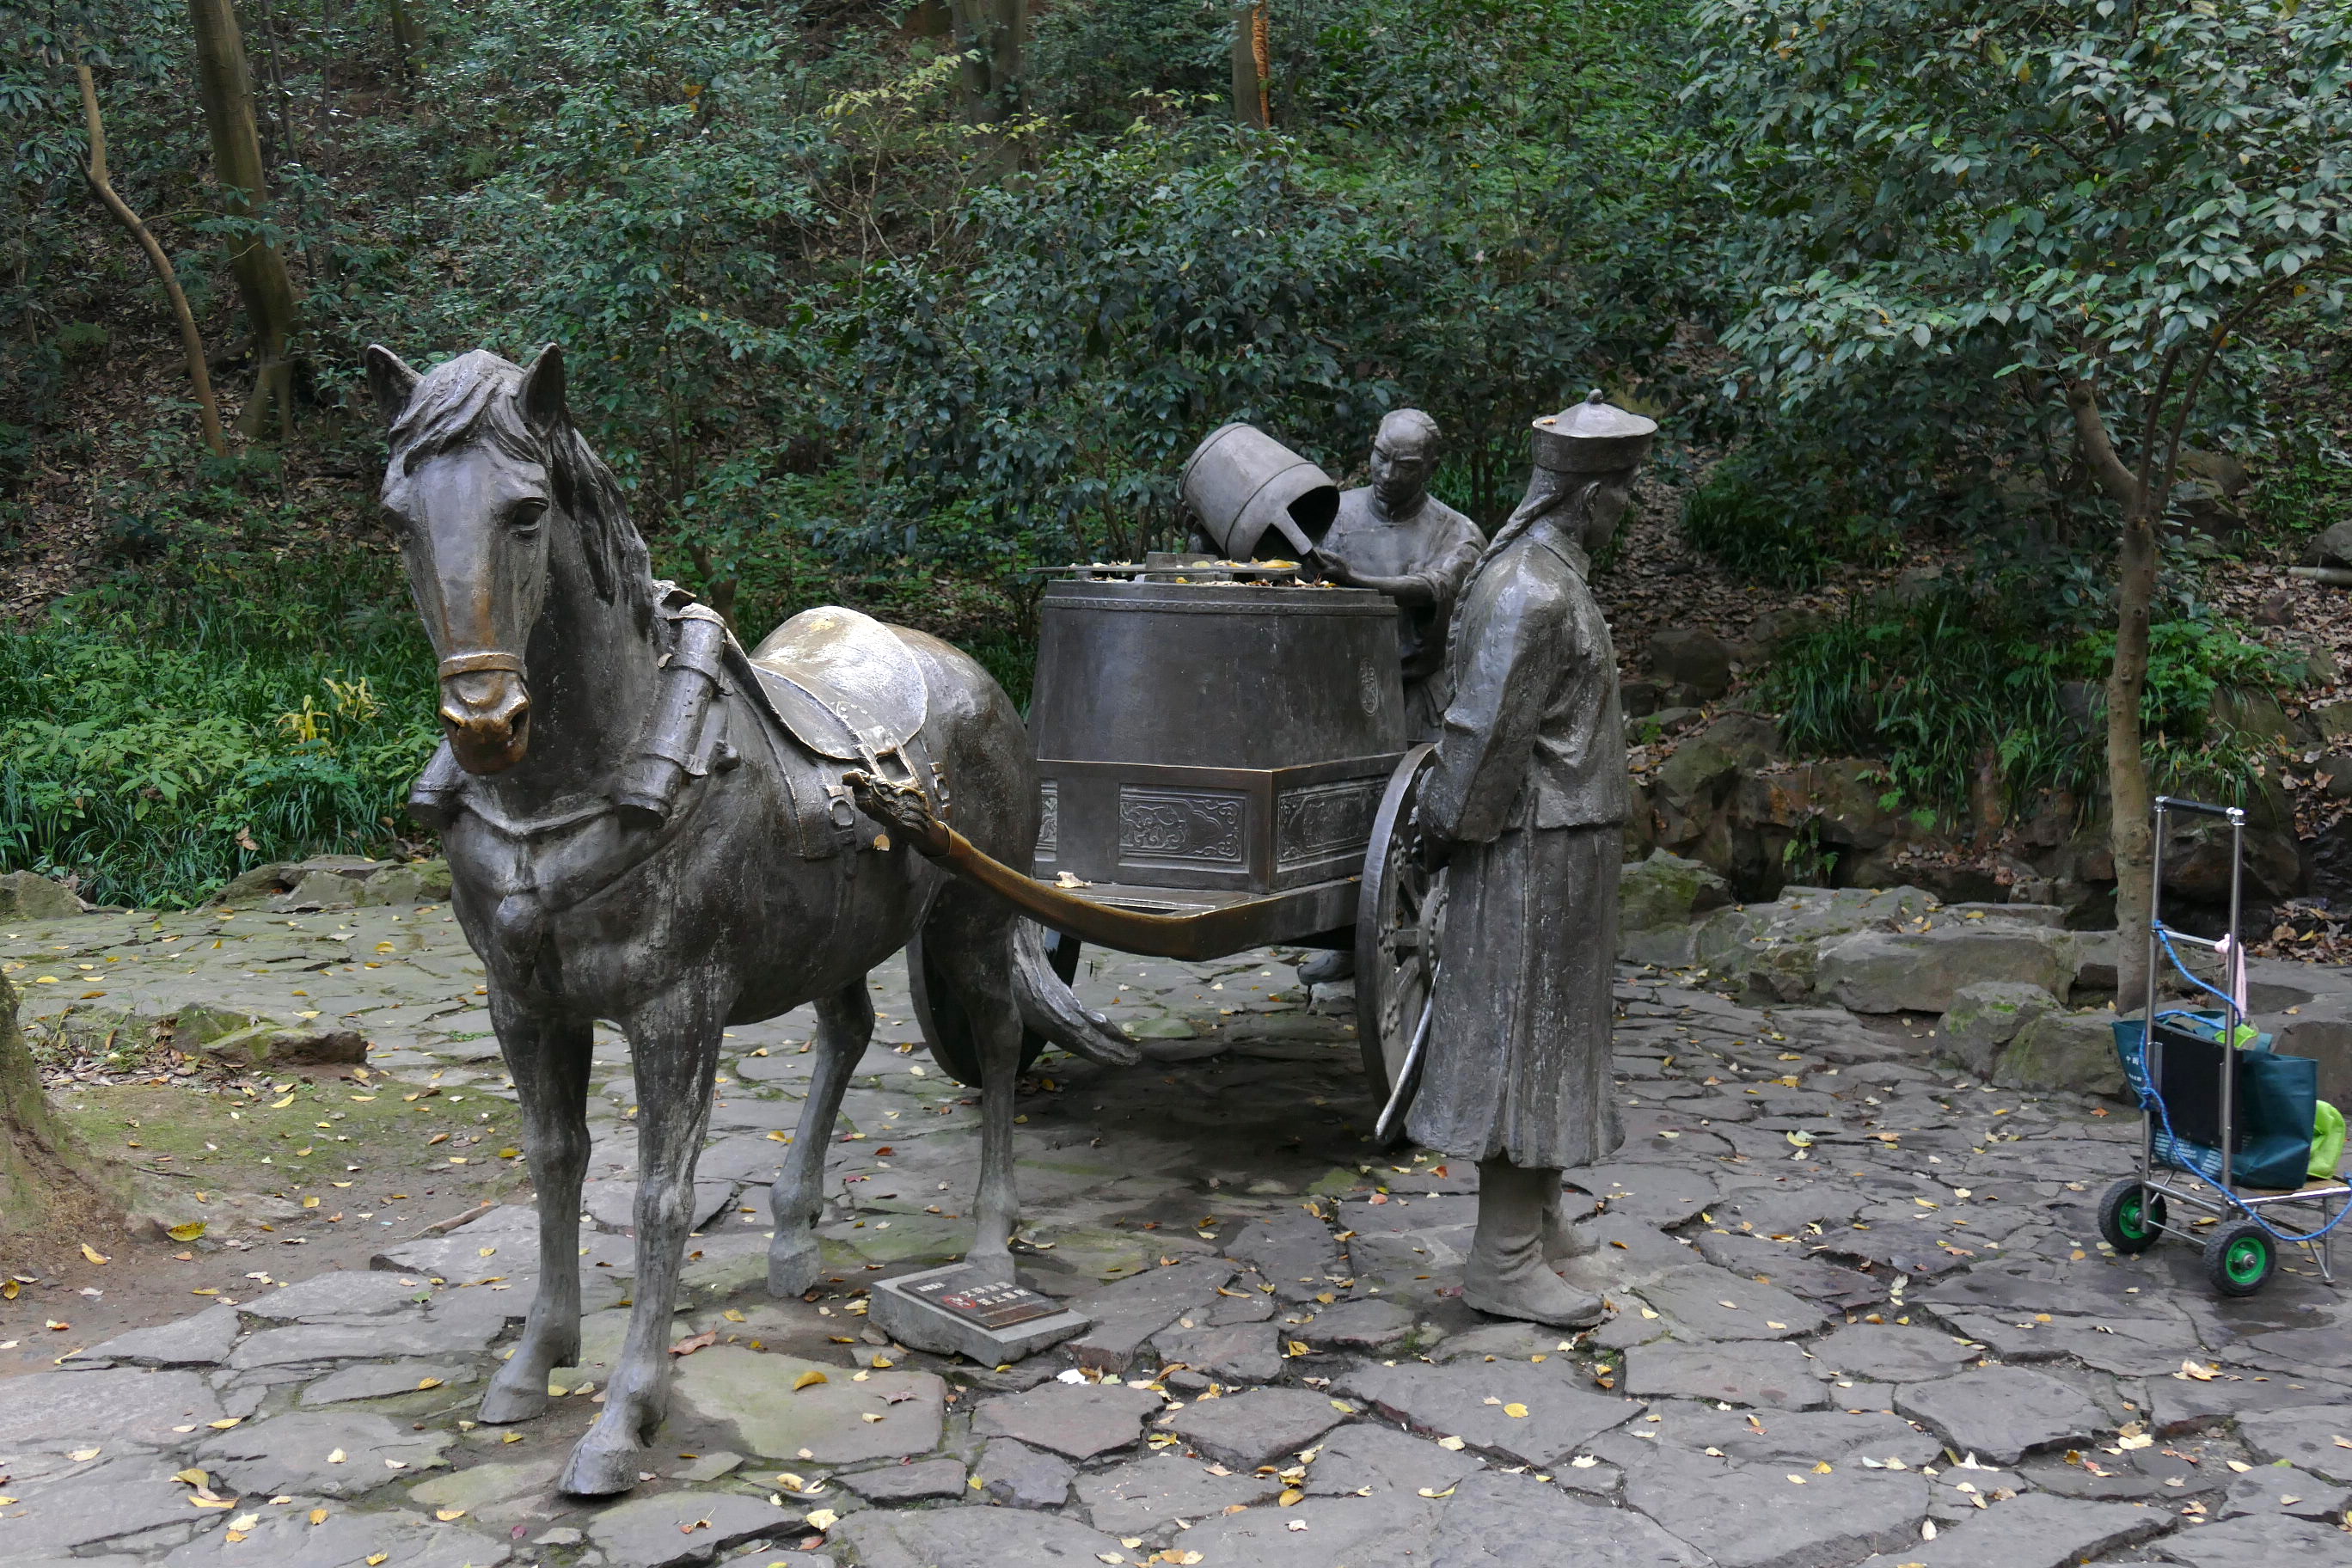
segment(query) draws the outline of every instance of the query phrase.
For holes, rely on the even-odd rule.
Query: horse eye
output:
[[[518,502],[510,510],[508,521],[510,531],[519,537],[526,538],[533,537],[539,532],[548,504],[543,500],[534,499]]]

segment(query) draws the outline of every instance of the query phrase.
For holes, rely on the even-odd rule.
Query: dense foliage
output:
[[[1017,124],[968,124],[934,6],[906,0],[499,0],[408,7],[422,35],[396,39],[383,10],[329,0],[250,0],[239,8],[273,195],[261,227],[289,258],[299,296],[305,418],[284,447],[223,464],[202,454],[153,279],[81,184],[82,121],[68,62],[92,64],[121,190],[170,252],[232,399],[252,373],[225,250],[252,231],[214,202],[183,6],[171,0],[1,0],[0,550],[68,514],[98,518],[93,586],[6,645],[0,672],[0,861],[80,873],[95,897],[174,901],[263,857],[385,843],[427,731],[426,661],[369,500],[381,447],[358,356],[374,340],[423,364],[470,347],[567,349],[572,409],[621,479],[658,563],[756,633],[797,606],[837,597],[951,634],[1024,689],[1036,563],[1174,543],[1176,468],[1206,428],[1248,418],[1339,472],[1355,470],[1381,412],[1413,403],[1445,427],[1439,494],[1492,523],[1521,483],[1526,419],[1597,385],[1668,419],[1661,471],[1689,473],[1687,535],[1748,581],[1808,586],[1930,537],[1963,546],[2001,616],[1965,618],[1976,652],[1855,624],[1791,664],[1837,674],[1843,694],[1787,691],[1807,744],[1885,753],[1935,735],[1937,757],[1895,768],[1915,800],[1948,804],[1956,760],[1993,745],[2025,784],[2058,778],[2051,691],[2091,676],[2111,604],[2102,554],[2114,508],[2088,484],[2063,416],[2066,383],[2088,376],[2123,425],[2180,400],[2148,379],[2252,287],[2285,309],[2221,349],[2191,440],[2293,452],[2265,478],[2282,517],[2324,512],[2347,491],[2333,436],[2259,395],[2263,374],[2325,372],[2346,196],[2343,6],[2159,0],[1277,0],[1269,131],[1238,130],[1225,102],[1233,13],[1210,0],[1064,0],[1036,9]],[[1993,729],[1946,718],[1914,670],[1934,657],[1998,684],[2036,670]],[[2192,664],[2236,643],[2174,583]],[[2202,746],[2189,716],[2158,705],[2163,734]]]

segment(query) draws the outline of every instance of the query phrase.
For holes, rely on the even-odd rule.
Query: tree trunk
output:
[[[414,57],[421,41],[418,29],[404,0],[387,0],[391,36],[400,77],[404,80],[411,79],[415,73]]]
[[[197,78],[226,210],[230,216],[257,221],[263,217],[268,199],[247,63],[232,0],[188,0],[196,48]],[[237,421],[239,430],[249,436],[261,435],[274,408],[281,434],[290,432],[293,418],[290,344],[297,324],[297,295],[281,255],[257,233],[232,237],[231,262],[254,342],[257,367],[254,391]]]
[[[1236,123],[1263,130],[1269,122],[1268,85],[1270,46],[1269,20],[1265,0],[1260,0],[1237,11],[1232,54],[1232,95]]]
[[[0,977],[0,1233],[16,1237],[53,1228],[60,1220],[89,1220],[121,1214],[121,1194],[110,1193],[98,1164],[55,1114],[41,1087],[38,1071],[16,1021],[16,994],[8,980]]]
[[[2094,385],[2077,381],[2067,391],[2081,450],[2103,487],[2124,510],[2117,548],[2116,649],[2106,689],[2107,710],[2106,760],[2111,815],[2111,847],[2116,879],[2117,1011],[2126,1010],[2144,996],[2147,981],[2147,934],[2152,915],[2152,792],[2144,753],[2141,709],[2148,668],[2150,622],[2158,570],[2156,513],[2167,487],[2144,482],[2119,459],[2098,410]]]
[[[1027,0],[951,0],[950,17],[955,46],[964,56],[961,81],[963,117],[968,123],[978,125],[1003,123],[1018,112],[1027,18]]]
[[[84,172],[92,190],[143,250],[166,295],[178,327],[206,445],[216,458],[227,451],[199,330],[172,264],[146,226],[112,188],[108,174],[105,134],[91,69],[86,66],[75,67],[85,117],[90,153]]]

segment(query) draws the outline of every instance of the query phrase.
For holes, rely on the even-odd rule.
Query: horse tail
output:
[[[1086,1006],[1052,966],[1045,949],[1044,928],[1025,918],[1013,921],[1013,991],[1020,1016],[1027,1029],[1071,1053],[1110,1066],[1129,1067],[1142,1059],[1139,1047],[1106,1016]]]

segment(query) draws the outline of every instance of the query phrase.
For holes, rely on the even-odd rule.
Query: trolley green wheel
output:
[[[2216,1292],[2226,1296],[2242,1297],[2256,1293],[2267,1280],[2275,1266],[2275,1247],[2272,1237],[2259,1225],[2248,1220],[2224,1226],[2208,1242],[2203,1253],[2204,1271]]]
[[[2126,1179],[2112,1185],[2104,1195],[2099,1213],[2099,1226],[2102,1237],[2117,1255],[2134,1255],[2146,1251],[2158,1240],[2168,1215],[2164,1198],[2146,1188],[2137,1179]]]

